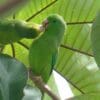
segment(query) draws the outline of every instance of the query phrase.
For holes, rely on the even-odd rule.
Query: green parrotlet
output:
[[[39,76],[41,76],[44,82],[47,82],[49,78],[54,66],[55,66],[56,60],[57,60],[58,50],[64,34],[66,26],[66,24],[62,17],[60,15],[54,14],[49,16],[46,18],[47,19],[43,21],[42,25],[44,29],[44,31],[42,35],[34,40],[30,48],[29,53],[29,61],[31,69],[34,75]]]
[[[3,19],[1,20],[0,18],[0,45],[3,45],[11,43],[16,42],[24,38],[32,39],[38,36],[41,32],[41,30],[40,25],[27,22],[20,20],[13,20]]]

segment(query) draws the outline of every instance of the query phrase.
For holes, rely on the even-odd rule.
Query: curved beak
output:
[[[40,26],[41,33],[43,30],[44,32],[47,27],[49,23],[47,19],[45,20],[44,20]]]
[[[47,28],[47,27],[49,23],[47,19],[42,22],[43,27]]]

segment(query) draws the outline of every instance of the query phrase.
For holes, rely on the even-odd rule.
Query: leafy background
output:
[[[57,13],[61,15],[65,20],[67,24],[67,27],[61,47],[60,47],[58,60],[54,70],[56,71],[68,81],[72,88],[72,90],[75,95],[79,95],[80,96],[76,97],[72,99],[79,100],[88,100],[88,98],[98,98],[95,100],[99,100],[100,97],[98,93],[100,92],[100,72],[94,60],[94,59],[91,46],[91,42],[90,35],[91,37],[90,31],[91,33],[91,27],[97,12],[100,8],[100,0],[30,0],[28,4],[19,11],[20,12],[15,13],[15,19],[20,19],[33,22],[36,23],[40,23],[50,14]],[[22,62],[28,66],[29,66],[28,61],[28,49],[32,41],[33,40],[31,40],[24,39],[19,42],[12,45],[8,45],[4,48],[3,52],[12,56],[14,56]],[[12,16],[9,18],[13,18]],[[22,45],[26,44],[25,45],[25,46]],[[52,80],[51,83],[52,85]]]

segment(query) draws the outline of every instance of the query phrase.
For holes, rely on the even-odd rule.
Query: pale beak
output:
[[[43,27],[47,28],[47,27],[49,23],[47,19],[42,22]]]
[[[48,26],[49,23],[47,19],[45,20],[44,20],[40,26],[40,30],[43,31],[45,31]]]

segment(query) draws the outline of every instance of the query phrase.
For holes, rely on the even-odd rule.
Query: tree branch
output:
[[[66,45],[61,44],[61,47],[68,49],[72,51],[74,51],[85,55],[93,57],[93,55],[85,52],[83,51],[81,51],[77,49],[70,47]]]
[[[29,76],[30,78],[40,90],[48,94],[52,99],[53,100],[60,100],[60,98],[52,92],[48,86],[44,83],[41,77],[42,76],[34,76],[31,70],[29,70]]]

